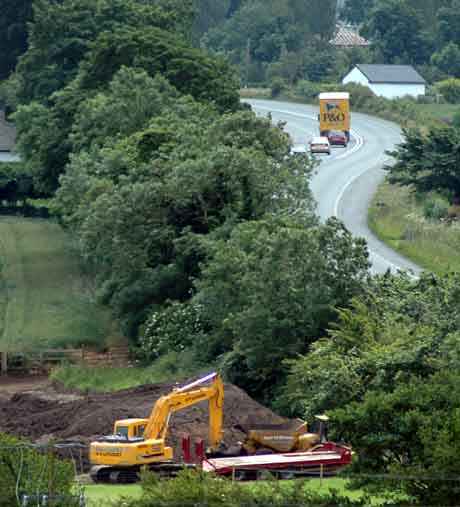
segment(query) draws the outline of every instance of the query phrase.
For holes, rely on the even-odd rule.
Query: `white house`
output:
[[[426,94],[426,82],[417,72],[412,66],[404,65],[381,65],[359,64],[354,67],[342,80],[342,84],[354,83],[358,83],[370,88],[376,95],[391,99],[408,95],[414,97]]]

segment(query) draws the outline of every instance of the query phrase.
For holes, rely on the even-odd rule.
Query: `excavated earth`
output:
[[[155,401],[162,395],[169,393],[177,384],[166,383],[146,385],[113,393],[85,395],[66,391],[43,380],[35,386],[26,382],[13,388],[6,382],[0,382],[0,432],[23,437],[35,442],[45,443],[51,440],[75,440],[87,444],[97,436],[111,434],[114,420],[135,417],[148,417]],[[242,390],[231,384],[226,384],[224,402],[224,442],[230,446],[242,439],[244,434],[234,426],[257,423],[276,424],[287,421],[251,398]],[[166,441],[174,447],[176,457],[181,455],[181,437],[189,433],[193,439],[200,438],[207,440],[208,430],[208,414],[207,401],[173,414],[170,421],[170,430]]]

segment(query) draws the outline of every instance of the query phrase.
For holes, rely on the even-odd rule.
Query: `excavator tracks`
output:
[[[93,482],[97,484],[131,484],[140,481],[141,467],[132,467],[126,468],[101,465],[102,466],[94,466],[90,471],[90,476]],[[196,469],[197,465],[193,464],[177,463],[156,463],[144,468],[156,474],[161,478],[171,478],[176,476],[181,471],[185,469]]]

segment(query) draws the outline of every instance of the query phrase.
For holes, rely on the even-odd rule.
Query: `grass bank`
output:
[[[123,498],[128,502],[141,499],[143,491],[141,485],[89,485],[85,487],[85,495],[88,507],[122,505]],[[347,498],[351,501],[358,501],[366,496],[364,491],[359,489],[348,489],[349,481],[345,479],[334,477],[321,480],[316,478],[306,479],[296,479],[295,484],[301,489],[315,493],[321,496],[327,497],[334,492],[339,495]],[[271,485],[278,494],[282,493],[283,489],[292,486],[293,482],[289,480],[270,482],[264,481],[241,483],[234,483],[234,487],[239,488],[250,488],[256,498],[258,491]],[[389,497],[381,496],[375,496],[370,499],[370,505],[377,506],[383,504],[390,499],[396,501],[405,499],[402,494],[389,494]]]
[[[159,358],[148,367],[104,368],[93,368],[70,365],[57,368],[51,372],[50,379],[60,383],[69,389],[75,389],[85,392],[113,392],[146,384],[168,382],[175,382],[181,379],[199,375],[213,370],[214,365],[199,365],[193,362],[192,356],[185,351],[181,353],[171,352]]]
[[[115,505],[122,505],[123,498],[129,499],[130,501],[140,499],[142,495],[142,487],[136,484],[132,485],[106,485],[102,484],[98,485],[85,485],[85,497],[87,501],[87,507],[95,507]]]
[[[371,202],[368,218],[369,225],[373,232],[384,242],[422,267],[439,274],[460,270],[460,223],[449,225],[443,221],[426,219],[424,211],[428,201],[432,196],[417,197],[406,187],[397,186],[384,182],[379,187]]]
[[[56,223],[48,220],[19,218],[15,217],[0,217],[0,349],[18,351],[40,347],[70,347],[82,344],[101,344],[107,339],[116,336],[109,312],[96,304],[92,296],[92,288],[83,274],[78,256],[72,249],[68,236]]]

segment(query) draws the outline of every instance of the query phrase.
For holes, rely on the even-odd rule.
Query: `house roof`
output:
[[[364,64],[355,65],[368,79],[370,83],[410,84],[426,84],[426,82],[422,76],[411,66],[407,65],[386,65]]]
[[[339,26],[335,35],[334,38],[329,41],[331,45],[343,47],[368,46],[371,43],[358,34],[357,30],[351,27],[343,26]]]

